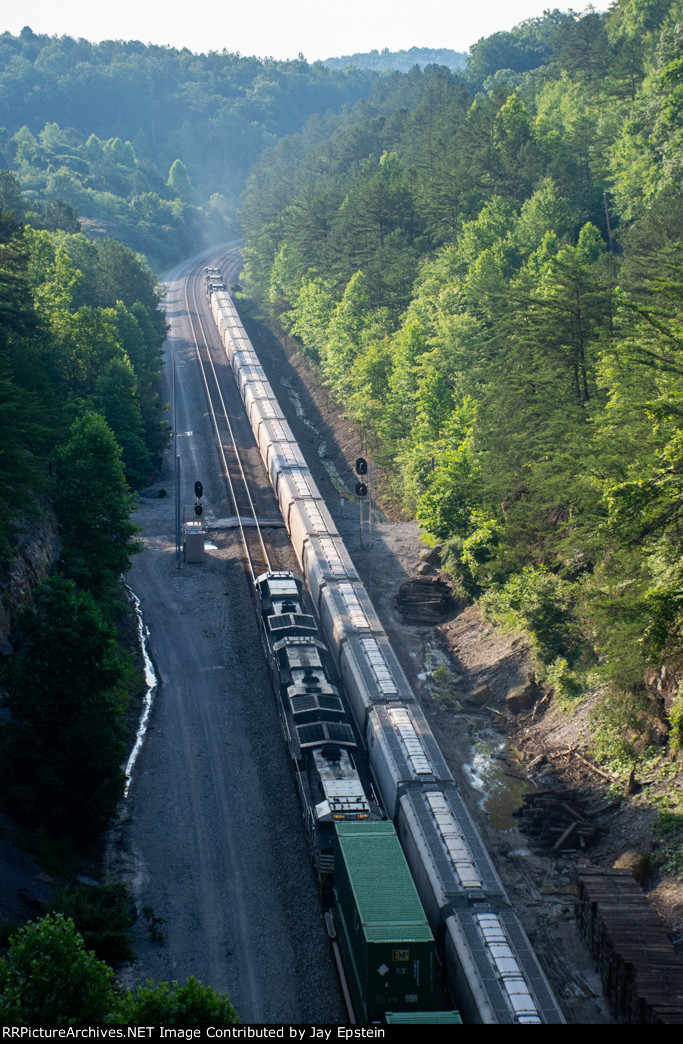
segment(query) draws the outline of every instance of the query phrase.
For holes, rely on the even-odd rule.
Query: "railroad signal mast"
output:
[[[367,523],[369,534],[369,543],[372,547],[372,500],[369,494],[369,483],[368,464],[365,458],[360,457],[356,459],[355,470],[360,480],[356,483],[355,490],[359,502],[360,520],[360,543],[363,544],[364,512],[364,503],[367,499],[368,506],[367,517]]]
[[[200,563],[204,561],[205,550],[204,545],[204,532],[201,520],[203,509],[201,502],[201,498],[203,494],[203,485],[198,479],[194,485],[195,495],[194,514],[196,519],[185,523],[185,560],[189,563]]]

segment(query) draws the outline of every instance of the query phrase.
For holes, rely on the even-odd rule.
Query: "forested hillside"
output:
[[[226,51],[197,55],[189,51],[115,40],[93,45],[86,40],[35,34],[27,26],[17,38],[6,32],[0,35],[0,165],[16,172],[31,203],[59,199],[76,209],[91,233],[111,235],[146,255],[153,266],[162,267],[194,250],[200,241],[220,242],[235,231],[234,214],[248,171],[264,147],[299,129],[312,114],[340,108],[365,96],[377,74],[357,69],[337,71],[301,60],[285,62],[245,57]]]
[[[126,706],[134,676],[129,655],[116,646],[114,625],[120,577],[138,547],[130,517],[134,502],[129,486],[148,478],[168,437],[157,389],[165,328],[155,277],[141,259],[114,240],[89,241],[82,233],[50,232],[19,224],[12,213],[0,212],[0,414],[4,439],[0,456],[0,562],[4,576],[27,534],[43,518],[57,517],[61,541],[60,571],[32,592],[34,606],[21,617],[15,604],[2,606],[14,623],[13,654],[6,660],[0,751],[3,779],[3,807],[32,830],[82,843],[108,823],[121,796]],[[9,176],[5,187],[18,193]]]
[[[440,542],[460,590],[479,600],[486,611],[525,630],[534,648],[539,676],[568,702],[596,688],[605,695],[594,729],[594,753],[629,763],[648,746],[648,721],[665,724],[672,749],[680,746],[683,698],[677,694],[683,621],[683,426],[681,349],[683,237],[682,193],[683,13],[680,0],[619,0],[607,14],[550,12],[476,44],[462,76],[434,66],[383,82],[365,102],[265,152],[251,176],[243,210],[248,286],[285,330],[294,336],[363,432],[409,512]],[[654,684],[667,670],[666,705]]]

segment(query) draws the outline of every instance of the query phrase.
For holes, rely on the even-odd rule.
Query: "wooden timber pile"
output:
[[[565,850],[584,850],[598,837],[599,830],[591,821],[592,814],[585,810],[582,802],[573,790],[531,793],[524,796],[524,804],[517,814],[520,820],[520,828],[541,845],[554,851]]]
[[[613,869],[583,872],[578,879],[577,922],[601,977],[606,999],[617,1020],[625,1024],[683,1024],[683,963],[676,954],[658,915],[629,871]]]
[[[396,608],[400,611],[406,622],[416,623],[435,624],[452,609],[453,601],[452,589],[448,583],[436,577],[422,576],[414,576],[404,583],[401,587],[395,601]]]

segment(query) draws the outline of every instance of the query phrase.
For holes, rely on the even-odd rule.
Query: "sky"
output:
[[[198,52],[227,50],[243,54],[288,59],[302,53],[308,61],[385,48],[393,51],[413,47],[443,47],[464,52],[481,37],[511,28],[524,19],[541,15],[544,9],[555,7],[565,10],[571,5],[547,0],[334,0],[171,0],[23,0],[0,17],[0,30],[18,34],[25,25],[38,34],[79,36],[94,42],[106,39],[119,39],[186,47]],[[596,10],[606,10],[610,2],[594,0]],[[586,5],[580,0],[573,7],[580,12]]]

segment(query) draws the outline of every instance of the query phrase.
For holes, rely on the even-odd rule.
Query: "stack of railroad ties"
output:
[[[450,988],[465,1021],[501,1024],[563,1023],[563,1016],[461,797],[452,776],[287,423],[227,291],[207,286],[213,314],[329,649],[342,682],[344,697],[367,754],[371,773],[386,820],[356,810],[336,819],[335,924],[358,1019],[372,1022],[391,1011],[415,1013],[425,1009],[425,980],[433,982],[433,962],[420,956],[426,939],[424,916],[438,945]],[[386,833],[394,834],[394,825],[417,895],[403,882],[400,895],[393,888],[377,889],[361,868],[370,865],[375,879],[389,859],[399,880],[395,848],[390,856]],[[270,652],[285,703],[301,695],[304,666],[296,667],[295,658],[283,669],[282,648]],[[328,814],[333,787],[325,789],[324,772],[319,774],[320,792],[302,786],[308,822],[315,822],[322,808]],[[334,732],[323,726],[326,715],[318,699],[319,761],[334,765]],[[287,712],[290,745],[300,770],[312,751],[292,738],[294,716]],[[398,938],[388,933],[393,900],[395,926],[411,927]],[[373,790],[369,787],[367,810],[375,808]],[[266,590],[264,614],[273,612]],[[325,859],[318,858],[319,873],[326,869]]]

